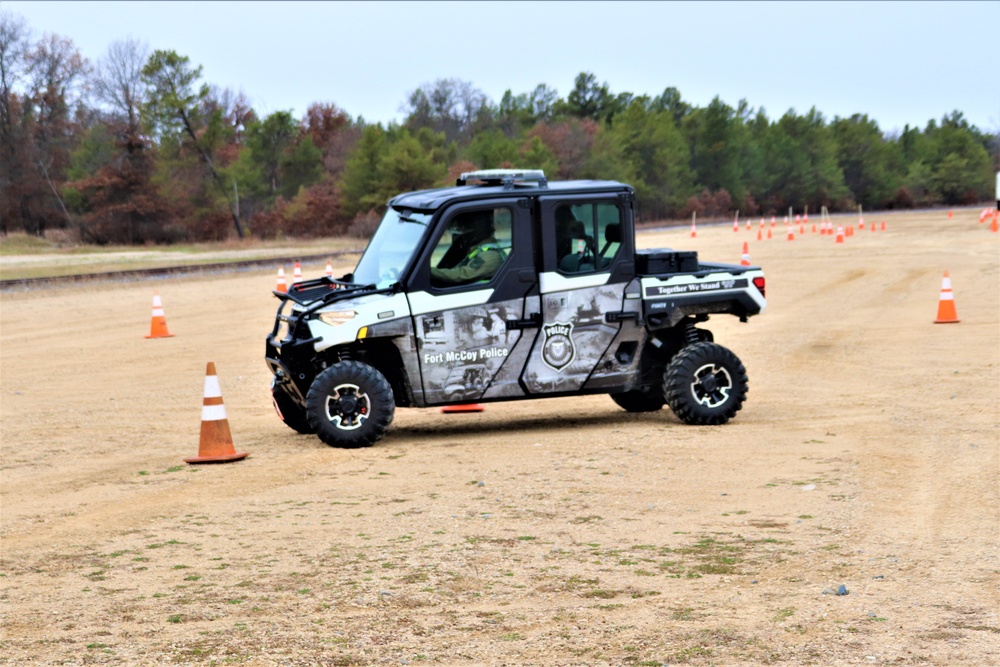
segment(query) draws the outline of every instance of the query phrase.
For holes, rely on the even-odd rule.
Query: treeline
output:
[[[993,199],[994,172],[1000,168],[1000,135],[983,133],[957,112],[889,137],[864,114],[828,121],[814,108],[802,116],[791,110],[775,120],[743,101],[733,108],[717,97],[704,107],[689,105],[674,87],[655,97],[613,92],[590,73],[581,73],[565,99],[547,85],[494,102],[469,82],[447,79],[428,84],[407,95],[405,121],[384,126],[353,117],[332,103],[314,103],[300,119],[283,110],[261,117],[243,94],[204,82],[201,67],[173,51],[152,51],[133,39],[115,42],[99,62],[89,63],[68,39],[50,34],[33,41],[24,20],[2,11],[0,31],[0,232],[20,229],[39,235],[52,228],[66,228],[86,242],[101,244],[165,243],[242,237],[367,235],[392,194],[449,184],[464,170],[512,166],[542,168],[551,179],[600,178],[634,184],[645,220],[698,216],[767,215],[826,206],[832,211],[972,204]]]

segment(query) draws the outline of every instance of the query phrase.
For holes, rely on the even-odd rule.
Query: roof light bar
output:
[[[543,170],[537,169],[487,169],[462,173],[456,181],[456,186],[466,185],[468,181],[481,181],[492,185],[503,184],[506,189],[512,189],[515,182],[535,182],[541,187],[547,187],[547,180]]]

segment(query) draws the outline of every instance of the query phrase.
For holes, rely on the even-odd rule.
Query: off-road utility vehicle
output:
[[[266,362],[273,374],[272,394],[280,419],[299,433],[312,433],[336,448],[372,445],[387,432],[396,406],[423,407],[605,393],[628,412],[659,411],[666,403],[683,423],[724,424],[740,410],[748,390],[745,366],[730,350],[713,342],[712,332],[695,326],[713,314],[733,314],[743,321],[765,309],[765,278],[759,267],[700,262],[695,252],[634,249],[634,189],[615,181],[550,181],[538,170],[488,170],[462,174],[455,186],[400,194],[393,199],[352,274],[301,282],[276,295],[281,301],[273,330],[266,338]]]

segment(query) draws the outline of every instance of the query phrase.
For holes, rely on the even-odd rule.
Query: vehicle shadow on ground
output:
[[[488,435],[500,432],[516,432],[520,434],[570,431],[579,427],[589,428],[602,426],[614,429],[640,424],[667,426],[684,426],[668,409],[656,412],[631,414],[626,412],[609,411],[587,416],[578,416],[554,418],[550,416],[543,417],[486,415],[482,413],[444,415],[432,424],[409,424],[396,422],[390,429],[385,439],[387,443],[399,439],[408,439],[414,441],[428,440],[451,436]]]

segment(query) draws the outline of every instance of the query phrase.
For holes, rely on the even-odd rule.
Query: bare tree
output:
[[[141,72],[149,56],[149,45],[131,38],[114,42],[110,45],[105,55],[97,64],[93,84],[95,94],[99,100],[110,106],[115,114],[119,115],[125,122],[129,150],[138,143],[141,133],[139,106],[145,94],[145,84],[142,79]]]

